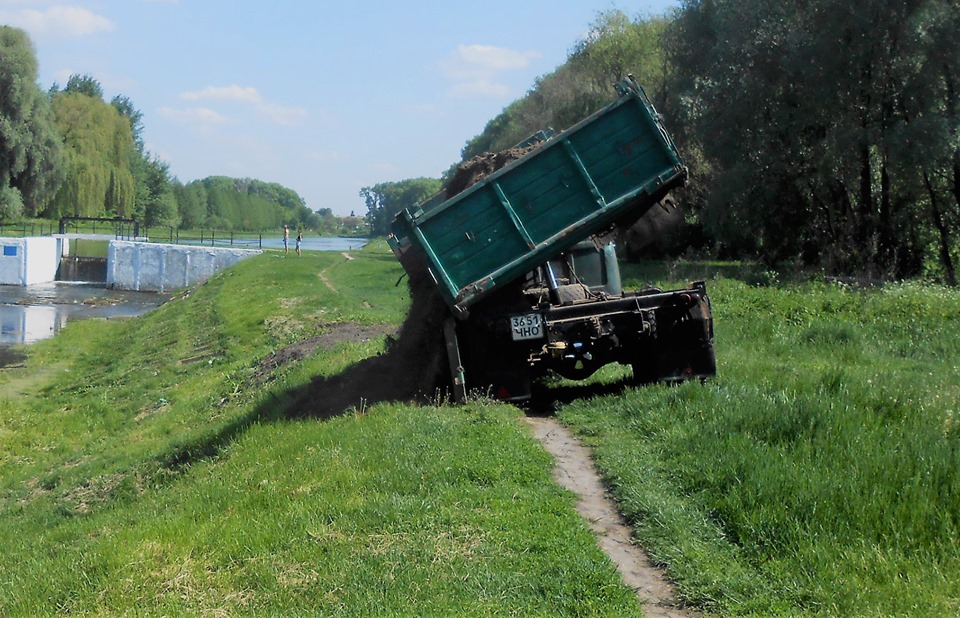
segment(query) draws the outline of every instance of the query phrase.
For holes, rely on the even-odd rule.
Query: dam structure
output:
[[[206,280],[218,272],[227,268],[246,258],[261,254],[263,250],[204,247],[127,241],[110,241],[108,248],[106,279],[108,287],[125,290],[167,292],[187,287]]]
[[[107,237],[92,238],[88,235],[79,238],[85,241],[101,241],[106,243],[106,257],[84,257],[72,255],[70,247],[79,239],[76,235],[63,234],[46,237],[0,238],[0,285],[14,285],[25,286],[62,280],[102,281],[108,288],[147,292],[169,292],[203,282],[218,272],[242,260],[262,253],[262,250],[222,248],[117,240]]]

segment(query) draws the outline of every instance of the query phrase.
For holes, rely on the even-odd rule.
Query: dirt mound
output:
[[[683,222],[685,214],[672,197],[667,195],[660,202],[647,210],[626,228],[621,230],[621,232],[628,255],[639,255],[642,250],[651,245],[667,245],[671,235],[679,230]]]
[[[317,336],[284,347],[263,358],[258,364],[250,380],[258,385],[270,381],[277,370],[287,365],[311,356],[319,349],[328,348],[342,342],[363,342],[384,334],[393,335],[398,330],[390,326],[380,325],[367,326],[352,322],[331,324],[327,326],[325,332]]]
[[[446,305],[425,276],[411,277],[411,308],[396,337],[389,337],[387,348],[382,354],[362,360],[340,373],[329,377],[317,376],[298,397],[291,408],[294,414],[323,418],[339,415],[352,409],[361,409],[383,401],[408,401],[431,402],[442,396],[447,383],[447,364],[442,332],[443,322],[449,314]]]
[[[489,152],[478,155],[464,163],[460,164],[445,188],[445,198],[450,199],[513,161],[520,158],[532,150],[535,146],[524,148],[515,148],[495,153]]]
[[[378,356],[362,360],[341,373],[330,377],[317,376],[297,398],[292,408],[295,414],[319,417],[330,417],[351,409],[359,409],[384,401],[414,401],[429,402],[445,396],[450,383],[443,334],[443,323],[450,315],[449,309],[438,293],[425,265],[411,250],[401,261],[407,273],[412,306],[396,337],[388,339],[388,349]],[[447,200],[529,152],[534,146],[495,153],[484,153],[460,165],[444,189]],[[309,353],[305,348],[289,350],[287,354]],[[268,363],[281,363],[283,359],[268,359]],[[307,347],[315,342],[304,342]],[[313,348],[323,344],[317,341]]]

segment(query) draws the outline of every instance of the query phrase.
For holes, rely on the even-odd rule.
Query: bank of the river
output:
[[[0,348],[21,344],[29,344],[54,336],[71,320],[90,318],[112,318],[133,317],[159,305],[169,298],[169,294],[112,290],[102,284],[83,282],[52,282],[27,286],[0,286]],[[308,236],[303,239],[302,251],[355,251],[365,246],[370,241],[364,238]],[[267,249],[283,249],[281,238],[257,238],[236,236],[233,240],[237,246],[261,246]],[[18,354],[0,352],[0,367],[11,362],[17,362]],[[214,241],[216,247],[231,241],[221,238]],[[295,237],[289,243],[289,251],[295,250]],[[4,358],[13,359],[4,364]],[[182,244],[192,244],[184,240]]]

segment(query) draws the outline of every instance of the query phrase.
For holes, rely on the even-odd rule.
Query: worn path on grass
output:
[[[588,450],[565,428],[553,418],[528,416],[526,420],[531,427],[535,436],[555,459],[554,478],[562,486],[578,495],[577,510],[587,522],[597,538],[599,545],[615,564],[625,583],[634,590],[643,606],[646,616],[653,618],[676,618],[698,616],[695,612],[678,607],[672,587],[660,569],[654,566],[645,552],[631,541],[631,529],[627,526],[612,500],[607,496],[604,486],[593,464]]]

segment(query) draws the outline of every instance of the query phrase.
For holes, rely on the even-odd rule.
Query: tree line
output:
[[[536,80],[526,95],[510,104],[462,148],[461,162],[481,153],[504,150],[545,126],[562,130],[612,100],[612,84],[633,73],[663,115],[691,171],[691,183],[676,195],[685,213],[683,223],[658,243],[656,250],[675,255],[688,250],[705,257],[758,259],[772,265],[796,264],[838,274],[888,278],[923,276],[956,285],[960,240],[960,4],[954,0],[683,0],[678,9],[664,16],[629,16],[618,10],[600,12],[584,37],[571,47],[565,64]],[[366,188],[372,221],[389,220],[384,206],[399,206],[377,189],[390,188],[393,196],[402,195],[405,181]],[[423,186],[423,178],[408,181]]]
[[[211,177],[184,184],[170,174],[169,165],[144,149],[142,114],[128,97],[119,95],[105,102],[101,85],[90,75],[72,75],[64,87],[54,84],[46,93],[37,85],[38,67],[32,42],[23,30],[0,25],[0,222],[11,223],[26,218],[58,219],[65,216],[134,218],[148,226],[252,231],[278,228],[286,224],[332,234],[344,232],[344,222],[329,209],[311,211],[296,192],[279,184],[250,179]]]

